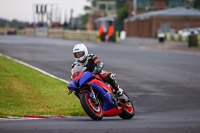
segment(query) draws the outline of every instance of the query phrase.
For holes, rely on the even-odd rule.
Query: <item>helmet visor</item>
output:
[[[74,56],[75,58],[79,58],[83,56],[84,56],[84,51],[79,52],[75,53],[74,52]]]

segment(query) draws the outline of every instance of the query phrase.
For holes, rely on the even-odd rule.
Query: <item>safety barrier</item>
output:
[[[190,47],[199,47],[200,49],[200,35],[191,35],[189,36],[188,45]]]
[[[84,31],[76,30],[78,31],[70,30],[65,30],[64,33],[63,39],[64,37],[64,39],[75,40],[80,40],[95,41],[96,43],[98,36],[98,32],[96,31]]]
[[[183,36],[185,35],[174,34],[166,33],[165,38],[166,36],[166,40],[171,41],[171,40],[174,41],[188,42],[188,47],[199,47],[200,49],[200,34],[196,35],[192,35],[186,36],[187,35]]]
[[[176,33],[174,34],[166,33],[166,40],[171,41],[169,40],[178,41],[187,42],[188,40],[188,36],[180,35]]]
[[[23,29],[18,29],[16,33],[18,35],[25,35],[25,30]]]
[[[23,30],[17,30],[17,34],[20,35],[30,36],[43,37],[60,38],[72,40],[76,40],[87,41],[100,42],[101,40],[98,31],[92,30],[65,30],[62,28],[53,28],[43,27],[40,27],[36,28],[26,28]],[[114,35],[114,40],[112,41],[118,42],[120,38],[119,37],[119,31],[116,31]],[[122,38],[125,38],[125,34],[124,37]]]
[[[198,47],[200,48],[200,35],[198,35],[197,38]]]
[[[35,28],[35,36],[38,37],[47,37],[48,35],[48,28],[42,27],[38,27],[40,28]]]
[[[6,28],[2,27],[2,29],[0,26],[0,34],[6,35],[9,34],[16,34],[17,28],[10,28],[4,27]]]
[[[17,30],[17,34],[22,35],[30,36],[45,37],[60,38],[72,40],[81,40],[97,42],[99,41],[98,38],[98,31],[89,31],[73,30],[65,30],[62,28],[26,28],[23,30]]]
[[[36,36],[36,30],[33,28],[25,28],[24,31],[24,35],[29,36]]]
[[[50,28],[48,29],[47,30],[47,37],[58,38],[63,38],[64,30],[63,28]]]

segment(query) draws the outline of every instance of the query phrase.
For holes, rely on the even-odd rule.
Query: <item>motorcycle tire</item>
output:
[[[103,112],[101,104],[97,106],[95,105],[93,100],[91,99],[93,98],[90,98],[88,93],[86,92],[84,92],[80,94],[80,101],[83,108],[89,117],[90,117],[94,120],[101,120],[103,117]]]
[[[130,103],[130,107],[128,107],[123,104],[122,105],[122,113],[118,115],[123,119],[130,119],[135,115],[135,111],[134,106],[132,102],[133,101],[129,101]],[[124,96],[125,94],[128,98],[128,95],[124,93]]]

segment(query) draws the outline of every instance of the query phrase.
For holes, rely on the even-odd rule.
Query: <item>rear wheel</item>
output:
[[[103,117],[103,113],[101,104],[99,104],[97,105],[95,101],[91,98],[90,97],[88,93],[86,92],[84,92],[80,94],[80,101],[83,108],[88,115],[89,116],[94,120],[101,120]]]
[[[125,100],[121,99],[119,101],[120,105],[121,103],[122,109],[122,113],[118,115],[123,119],[130,119],[135,115],[135,111],[134,106],[131,100],[127,102]],[[128,98],[127,94],[124,93],[123,95],[126,95]]]

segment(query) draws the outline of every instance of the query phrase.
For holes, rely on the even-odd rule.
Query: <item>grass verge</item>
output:
[[[76,116],[81,116],[86,115],[82,108],[78,99],[73,95],[67,95],[68,91],[67,84],[59,80],[55,79],[43,74],[40,72],[25,66],[14,61],[10,59],[0,56],[0,117],[14,116],[35,115],[53,115]]]

